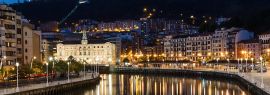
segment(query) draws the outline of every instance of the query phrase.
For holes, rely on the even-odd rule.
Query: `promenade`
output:
[[[48,82],[48,85],[47,82],[43,83],[35,84],[30,84],[23,86],[18,87],[20,88],[15,87],[3,89],[0,90],[0,93],[1,95],[6,94],[13,94],[17,92],[20,92],[33,90],[42,88],[51,87],[59,85],[66,84],[70,83],[77,82],[85,80],[90,80],[98,77],[99,76],[98,73],[86,73],[86,75],[85,76],[81,75],[81,76],[77,78],[73,78],[69,79],[56,81]]]

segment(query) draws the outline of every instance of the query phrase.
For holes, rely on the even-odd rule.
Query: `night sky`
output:
[[[12,4],[10,3],[15,3],[19,0],[4,0],[5,3]],[[4,1],[2,0],[0,0],[2,2]]]

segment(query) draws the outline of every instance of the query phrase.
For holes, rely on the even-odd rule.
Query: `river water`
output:
[[[88,88],[73,90],[62,95],[251,95],[248,91],[242,88],[235,83],[231,81],[226,80],[214,80],[199,78],[188,78],[169,76],[154,76],[136,75],[114,74],[103,74],[105,75],[101,75],[102,79],[98,85],[94,85]]]

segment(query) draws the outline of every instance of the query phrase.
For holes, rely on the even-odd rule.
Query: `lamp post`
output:
[[[36,58],[35,55],[31,60],[30,69],[32,69],[32,66],[33,62]]]
[[[255,59],[251,58],[252,64],[252,70],[254,70],[254,66],[253,61]]]
[[[97,68],[97,73],[99,73],[98,63],[99,59],[100,58],[96,57],[96,64],[97,66],[96,70]]]
[[[241,70],[243,70],[243,66],[242,63],[243,59],[241,57]]]
[[[84,81],[85,79],[85,73],[86,75],[85,70],[85,66],[86,62],[84,61],[83,65],[84,63]]]
[[[261,63],[260,68],[260,72],[263,73],[262,67],[263,63],[263,58],[261,56],[260,59]]]
[[[93,65],[94,71],[95,74],[96,68],[95,70],[96,66],[96,65],[91,63],[92,61],[92,59],[88,59],[88,63],[89,61],[88,65],[89,63],[92,67]]]
[[[216,60],[217,62],[217,66],[218,64],[219,58],[217,58]],[[215,64],[214,67],[215,69]]]
[[[54,60],[57,58],[49,57],[49,61],[53,62],[52,63],[52,72],[51,70],[52,74],[54,74],[54,64],[55,66]]]
[[[239,58],[236,60],[238,61],[237,66],[238,72],[239,74],[239,66],[240,68],[239,63]]]
[[[48,84],[48,74],[49,76],[48,69],[48,63],[46,61],[46,77],[47,79],[46,86],[50,86]]]
[[[247,60],[248,60],[246,57],[245,61],[246,59],[246,62],[245,69],[247,73],[247,66],[248,68],[247,64]]]
[[[260,69],[261,67],[260,71],[261,75],[263,72],[263,68],[262,70],[263,66],[262,68],[263,63],[263,59],[264,58],[260,57],[261,64]],[[263,77],[262,75],[261,80],[261,87],[264,88]]]
[[[227,72],[229,72],[229,67],[230,61],[231,60],[227,59],[228,63],[227,64]]]
[[[69,74],[69,68],[70,62],[66,63],[68,64],[68,84],[70,81],[69,79],[70,75],[69,77],[70,72]]]
[[[6,60],[6,56],[3,56],[1,59],[1,65],[0,69],[2,69],[3,65],[3,60]]]
[[[20,91],[19,90],[19,77],[18,73],[20,73],[18,71],[19,67],[18,69],[19,65],[19,64],[20,63],[16,62],[17,72],[17,83],[16,92]]]

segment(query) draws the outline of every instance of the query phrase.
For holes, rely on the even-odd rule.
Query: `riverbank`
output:
[[[112,70],[111,71],[112,73],[129,74],[141,74],[146,75],[144,74],[159,75],[171,75],[188,77],[192,77],[211,78],[217,78],[226,80],[237,81],[235,82],[242,86],[253,94],[256,95],[270,95],[269,92],[270,89],[269,89],[265,87],[261,87],[261,85],[259,85],[259,82],[252,82],[245,74],[241,74],[236,72],[230,72],[206,70],[193,70],[175,69],[169,69],[151,68],[134,68],[120,67],[116,67]]]
[[[16,88],[16,87],[0,90],[1,95],[2,94],[11,95],[62,95],[60,94],[66,91],[69,91],[76,88],[76,89],[98,84],[100,80],[100,76],[97,74],[96,74],[92,76],[92,74],[87,74],[84,78],[84,76],[77,78],[70,79],[68,82],[68,80],[56,81],[50,82],[47,84],[48,83],[35,84],[31,84],[24,86],[19,87],[19,89]]]

